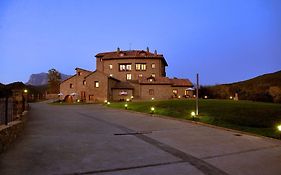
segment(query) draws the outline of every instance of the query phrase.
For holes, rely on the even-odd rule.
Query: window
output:
[[[151,64],[152,69],[154,69],[156,67],[154,62],[153,64],[152,62],[152,66]]]
[[[149,95],[154,95],[154,89],[149,89]]]
[[[98,88],[99,88],[99,81],[95,81],[95,87]]]
[[[110,71],[111,69],[112,71],[113,66],[111,63],[109,66]]]
[[[130,65],[132,64],[119,64],[119,71],[131,71],[132,66]]]
[[[152,73],[151,76],[155,78],[155,73]]]
[[[131,70],[131,64],[127,64],[126,66],[126,70]]]
[[[144,76],[141,74],[138,75],[140,78]]]
[[[135,67],[136,65],[136,70],[139,71],[145,71],[146,69],[146,64],[144,63],[136,63]]]
[[[127,80],[131,80],[132,79],[132,75],[130,74],[126,74],[126,78]]]
[[[83,74],[80,72],[77,73],[79,77],[81,75]]]
[[[86,80],[83,80],[83,85],[86,85]]]
[[[73,88],[73,84],[71,82],[70,84],[70,88]]]
[[[178,90],[177,89],[173,89],[172,93],[173,91],[173,94],[177,95],[175,94],[178,94]]]

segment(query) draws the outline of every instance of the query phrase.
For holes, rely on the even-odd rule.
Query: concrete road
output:
[[[200,125],[136,113],[106,108],[100,105],[81,105],[55,106],[42,103],[31,104],[32,109],[28,114],[28,121],[24,133],[8,151],[0,155],[0,175],[26,174],[30,175],[51,174],[66,175],[83,174],[122,175],[162,175],[209,174],[218,175],[231,174],[235,175],[242,174],[257,175],[262,174],[281,175],[281,141],[242,134]]]

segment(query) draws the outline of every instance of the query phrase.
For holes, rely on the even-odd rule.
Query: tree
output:
[[[49,70],[48,73],[48,89],[49,93],[59,93],[60,90],[59,85],[60,87],[61,78],[61,74],[55,69],[53,68]]]

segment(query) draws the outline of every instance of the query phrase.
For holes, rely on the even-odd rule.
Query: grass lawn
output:
[[[201,122],[219,126],[253,133],[261,135],[275,138],[279,138],[279,133],[277,129],[277,125],[281,123],[281,104],[266,103],[247,101],[216,100],[207,99],[209,100],[199,100],[199,116],[196,120]],[[195,111],[195,100],[167,100],[163,101],[156,101],[134,102],[128,102],[128,110],[132,110],[147,113],[151,113],[150,109],[152,106],[155,107],[155,114],[158,114],[183,119],[192,120],[191,113],[193,111]],[[116,108],[124,108],[125,102],[120,102],[116,103],[112,103],[106,106]]]

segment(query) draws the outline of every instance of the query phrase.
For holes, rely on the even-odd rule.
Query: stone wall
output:
[[[24,115],[20,117],[21,119],[16,121],[10,122],[7,126],[5,125],[0,125],[0,153],[1,153],[8,149],[8,148],[22,132],[25,124],[26,119]]]

